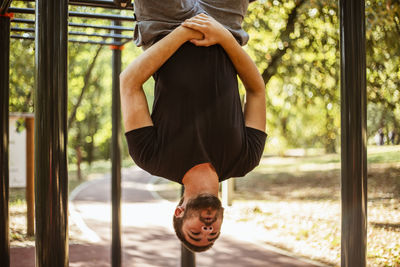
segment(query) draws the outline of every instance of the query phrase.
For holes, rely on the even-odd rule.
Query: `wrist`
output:
[[[233,42],[236,42],[236,40],[230,32],[230,31],[225,28],[224,29],[224,33],[221,38],[219,43],[220,43],[221,46],[225,48],[231,45],[232,45]]]
[[[181,25],[174,29],[176,36],[177,37],[174,37],[184,42],[189,41],[191,38],[192,40],[189,29]]]

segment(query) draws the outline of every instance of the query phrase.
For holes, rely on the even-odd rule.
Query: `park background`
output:
[[[281,1],[259,0],[249,6],[249,10],[244,22],[244,27],[251,37],[246,49],[256,63],[266,83],[267,117],[268,140],[260,166],[244,178],[236,180],[234,204],[227,217],[263,229],[266,243],[335,266],[339,264],[340,250],[340,58],[338,8],[337,1],[311,0]],[[400,266],[400,43],[400,1],[395,0],[366,1],[366,25],[368,124],[367,136],[368,140],[368,266]],[[95,179],[110,171],[111,105],[111,48],[98,46],[69,43],[68,128],[69,132],[68,147],[70,190],[85,181]],[[34,112],[33,93],[35,72],[34,43],[30,41],[12,39],[10,61],[10,112]],[[24,217],[24,189],[11,189],[11,245],[22,246],[33,240],[25,235]],[[122,58],[124,67],[141,53],[141,49],[130,43],[125,46]],[[177,200],[179,188],[171,184],[168,189],[158,192],[167,199]],[[149,80],[144,87],[151,107],[153,99],[153,81]],[[133,165],[124,142],[123,148],[124,168]],[[102,8],[70,7],[70,10],[102,13]],[[33,3],[16,2],[12,6],[34,7]],[[132,15],[127,11],[114,11],[115,14]],[[73,18],[74,22],[87,23],[85,19]],[[19,121],[18,127],[24,127],[23,121]],[[134,26],[124,22],[124,26]]]

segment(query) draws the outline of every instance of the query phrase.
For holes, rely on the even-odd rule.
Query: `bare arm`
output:
[[[126,132],[139,128],[153,125],[149,111],[146,98],[143,89],[143,84],[172,56],[183,43],[194,38],[201,38],[204,36],[197,31],[180,26],[148,49],[144,52],[132,62],[128,66],[120,75],[120,81],[121,103],[123,119]]]
[[[182,25],[201,32],[204,34],[204,39],[200,40],[190,40],[196,45],[203,46],[207,46],[215,44],[220,44],[227,53],[235,67],[238,74],[246,89],[246,101],[244,114],[246,126],[258,129],[258,130],[265,131],[266,119],[265,84],[255,64],[245,51],[237,42],[230,32],[215,20],[212,18],[204,14],[200,14],[186,21]]]

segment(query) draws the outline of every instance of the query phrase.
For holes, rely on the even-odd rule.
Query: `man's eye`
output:
[[[194,235],[199,235],[201,233],[199,232],[192,232],[192,231],[190,232]]]
[[[210,233],[210,236],[214,236],[218,234],[217,233]]]

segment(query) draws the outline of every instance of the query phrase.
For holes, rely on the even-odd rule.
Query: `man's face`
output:
[[[187,218],[183,221],[182,229],[185,239],[190,243],[196,246],[206,246],[214,242],[218,238],[220,234],[220,230],[222,222],[222,208],[217,210],[210,208],[194,211],[190,211]]]
[[[202,194],[191,200],[187,203],[183,217],[182,231],[186,240],[193,245],[198,246],[206,246],[214,242],[220,236],[220,230],[223,218],[223,209],[220,200],[215,196],[207,194]]]

